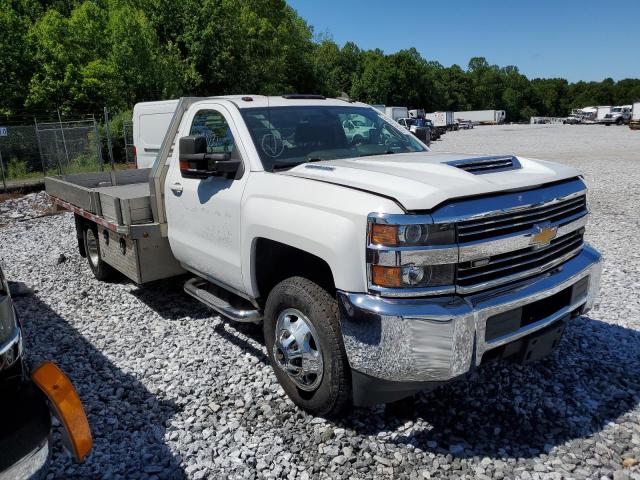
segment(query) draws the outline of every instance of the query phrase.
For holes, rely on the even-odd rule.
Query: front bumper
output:
[[[512,288],[466,296],[457,296],[411,299],[384,298],[368,294],[338,292],[341,325],[345,348],[355,379],[370,386],[375,380],[396,385],[391,388],[400,391],[408,391],[407,381],[423,387],[431,383],[437,385],[464,374],[481,363],[484,355],[491,351],[546,327],[570,314],[584,313],[593,306],[599,288],[601,268],[601,255],[594,249],[586,244],[580,253],[553,271]],[[573,286],[585,277],[589,277],[587,290],[577,298],[573,298],[558,310],[506,334],[490,340],[485,339],[488,318],[548,298]],[[363,404],[358,399],[354,392],[355,404]]]
[[[50,458],[49,440],[47,438],[43,443],[35,447],[33,451],[29,452],[28,454],[6,470],[0,473],[0,480],[7,480],[36,479],[44,477],[47,471]]]
[[[33,478],[38,478],[46,473],[50,456],[49,441],[51,426],[51,415],[45,397],[32,382],[11,379],[3,381],[0,390],[1,397],[0,405],[0,480],[9,480]]]

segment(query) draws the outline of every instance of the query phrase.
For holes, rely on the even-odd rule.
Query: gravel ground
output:
[[[582,167],[591,186],[590,208],[593,214],[587,238],[606,256],[601,301],[588,315],[572,321],[556,354],[532,366],[493,365],[472,373],[467,379],[389,408],[358,409],[340,423],[312,417],[296,409],[278,386],[267,362],[259,328],[226,324],[182,293],[182,279],[174,279],[140,288],[126,282],[102,284],[94,280],[85,261],[77,255],[71,214],[29,219],[42,214],[43,202],[38,194],[15,204],[0,203],[0,253],[10,279],[26,281],[36,292],[16,300],[26,331],[26,349],[32,363],[52,358],[70,375],[83,399],[94,434],[95,448],[85,465],[75,466],[56,442],[49,478],[412,478],[512,478],[533,479],[588,478],[640,479],[640,252],[635,244],[640,236],[640,133],[625,128],[590,126],[502,126],[449,133],[433,146],[437,150],[491,153],[518,153],[570,163]]]

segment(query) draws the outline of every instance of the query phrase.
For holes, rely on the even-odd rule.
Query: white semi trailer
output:
[[[633,103],[631,120],[629,123],[629,127],[632,129],[636,130],[640,130],[640,101],[638,101]]]
[[[506,116],[506,112],[503,110],[480,110],[476,111],[457,111],[453,112],[455,121],[462,120],[470,121],[476,124],[499,124],[504,123]]]
[[[596,122],[600,123],[604,120],[606,115],[611,113],[611,106],[598,106],[597,109],[596,118]]]

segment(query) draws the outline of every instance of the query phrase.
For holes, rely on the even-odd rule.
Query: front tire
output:
[[[336,417],[352,406],[350,370],[339,327],[337,301],[329,292],[314,282],[302,277],[291,277],[277,284],[270,293],[266,303],[264,322],[264,336],[270,362],[281,386],[296,405],[314,415]]]
[[[89,265],[96,279],[103,281],[108,281],[114,279],[117,275],[115,270],[109,265],[103,261],[100,249],[97,227],[94,225],[85,225],[83,232],[83,239],[86,256]]]

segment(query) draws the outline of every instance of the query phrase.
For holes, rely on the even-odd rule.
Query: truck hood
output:
[[[575,177],[581,174],[579,170],[565,165],[539,160],[516,157],[522,166],[518,169],[481,174],[474,174],[448,164],[448,162],[478,158],[482,156],[448,153],[425,152],[423,153],[408,153],[335,160],[301,164],[280,174],[299,177],[336,184],[367,191],[395,199],[399,203],[408,211],[432,209],[447,200],[458,198],[537,186],[542,184]]]

